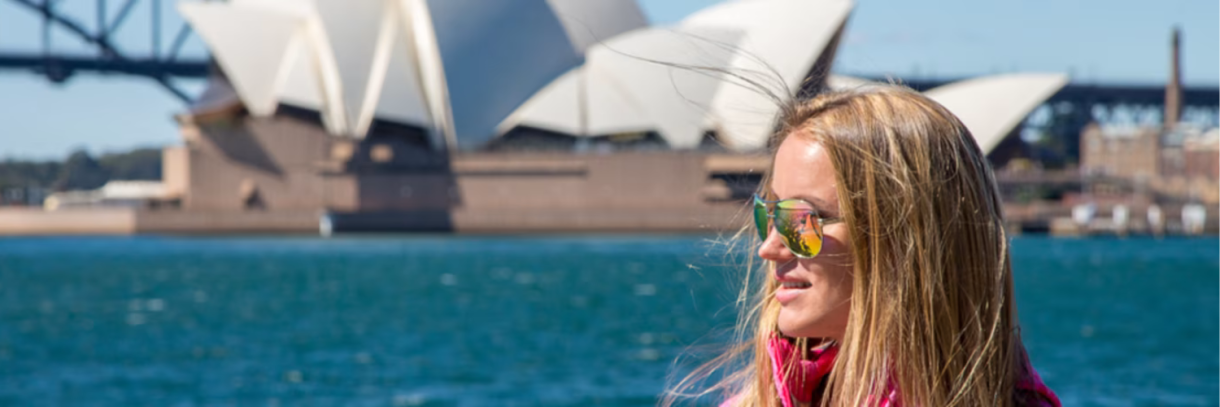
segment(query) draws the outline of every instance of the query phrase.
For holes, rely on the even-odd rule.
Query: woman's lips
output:
[[[811,283],[794,280],[781,280],[775,294],[776,300],[782,304],[790,302],[800,295],[807,288],[811,287]]]

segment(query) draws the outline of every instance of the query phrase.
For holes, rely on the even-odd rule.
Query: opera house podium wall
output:
[[[135,232],[214,233],[259,231],[317,233],[320,221],[337,230],[388,231],[519,232],[705,232],[729,230],[745,225],[745,202],[770,161],[765,155],[683,150],[625,151],[477,151],[449,154],[431,149],[422,133],[409,127],[381,126],[363,139],[335,137],[307,115],[277,114],[267,118],[227,113],[214,117],[192,116],[179,117],[185,146],[167,148],[164,153],[164,182],[177,204],[141,215]]]

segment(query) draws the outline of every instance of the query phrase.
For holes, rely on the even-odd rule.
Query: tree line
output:
[[[84,150],[73,151],[64,161],[0,160],[0,190],[11,188],[43,188],[55,191],[97,189],[110,180],[160,180],[162,176],[161,157],[161,150],[157,148],[143,148],[125,152],[107,153],[96,158]]]

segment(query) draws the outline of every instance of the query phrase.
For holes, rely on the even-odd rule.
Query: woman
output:
[[[913,91],[896,87],[825,94],[787,109],[771,145],[775,147],[772,166],[755,199],[755,228],[762,241],[757,253],[766,266],[747,279],[739,330],[742,341],[734,350],[695,372],[694,378],[735,365],[712,390],[729,394],[725,406],[1059,406],[1056,396],[1042,384],[1026,357],[1017,325],[1008,243],[1003,227],[1000,198],[986,158],[962,123],[942,106]],[[690,378],[678,384],[679,390],[692,387]]]

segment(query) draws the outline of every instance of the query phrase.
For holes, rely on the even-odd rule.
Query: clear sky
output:
[[[834,66],[838,73],[868,75],[963,77],[1016,71],[1067,72],[1075,82],[1090,82],[1162,84],[1168,75],[1170,29],[1177,24],[1183,32],[1183,77],[1187,84],[1216,86],[1220,72],[1220,3],[1215,0],[1031,0],[1015,2],[964,0],[910,1],[892,0],[858,0]],[[59,86],[28,72],[0,71],[0,158],[59,159],[80,146],[96,153],[180,142],[172,115],[184,106],[153,82],[142,78],[79,74]],[[0,51],[35,51],[41,34],[38,17],[6,0],[0,0]],[[673,23],[695,11],[719,2],[715,0],[638,0],[647,15],[657,25]],[[118,44],[132,55],[148,52],[149,2],[142,1],[118,35]],[[93,0],[60,1],[63,9],[85,23],[94,22]],[[73,37],[55,35],[52,42],[56,50],[81,53],[88,49]],[[165,30],[171,33],[181,21],[165,0]],[[186,49],[188,55],[202,55],[203,49],[196,38]],[[199,83],[186,84],[197,92]]]

